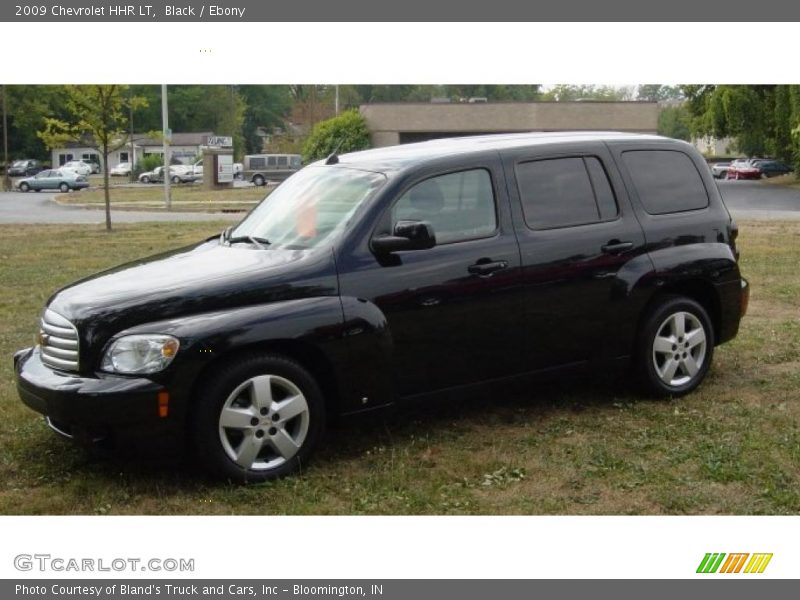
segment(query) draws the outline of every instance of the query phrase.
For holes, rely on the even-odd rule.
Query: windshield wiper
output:
[[[268,239],[261,237],[247,235],[231,237],[233,227],[231,226],[224,230],[221,235],[221,242],[229,245],[235,243],[248,242],[262,249],[266,249],[266,247],[272,243]]]
[[[262,249],[266,249],[266,247],[272,243],[270,241],[264,238],[246,235],[242,236],[229,237],[227,240],[228,245],[235,243],[248,242]]]

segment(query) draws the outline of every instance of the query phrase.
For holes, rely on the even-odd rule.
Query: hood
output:
[[[215,240],[132,262],[79,281],[57,292],[50,300],[49,307],[72,321],[89,344],[135,325],[210,311],[306,297],[334,295],[338,293],[331,250],[264,250],[245,245],[224,246]]]

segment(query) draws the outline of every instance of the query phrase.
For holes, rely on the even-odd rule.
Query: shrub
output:
[[[366,149],[370,147],[370,137],[365,118],[356,109],[344,112],[337,116],[319,123],[314,127],[304,144],[302,153],[305,163],[324,158],[334,152],[342,153]]]
[[[143,156],[137,163],[133,173],[137,177],[142,173],[153,170],[164,163],[160,155],[154,154],[149,154]]]

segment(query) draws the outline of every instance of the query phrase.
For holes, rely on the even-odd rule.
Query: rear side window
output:
[[[587,224],[615,219],[618,214],[617,203],[606,173],[599,159],[589,156],[548,159],[517,164],[516,173],[525,221],[528,227],[536,230],[557,228]]]
[[[708,206],[709,199],[699,172],[691,159],[684,152],[668,150],[639,150],[623,152],[623,160],[636,188],[640,200],[644,208],[649,214],[658,215],[702,209]]]

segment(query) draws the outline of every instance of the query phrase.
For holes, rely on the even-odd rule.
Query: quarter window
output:
[[[635,187],[642,205],[649,214],[658,215],[701,209],[708,206],[708,197],[705,187],[698,171],[692,160],[684,152],[667,150],[639,150],[623,152],[623,160]]]
[[[558,228],[612,220],[618,216],[617,202],[606,173],[599,159],[589,156],[539,160],[517,164],[516,173],[525,221],[528,227],[536,230]]]
[[[407,220],[428,222],[432,225],[438,244],[462,241],[490,236],[497,228],[495,201],[490,174],[484,169],[475,169],[430,178],[415,185],[399,198],[393,208],[392,215],[393,226],[399,221]]]

